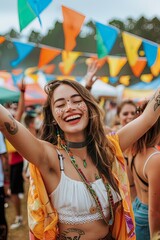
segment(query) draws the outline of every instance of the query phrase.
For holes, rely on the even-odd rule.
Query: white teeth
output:
[[[77,114],[77,115],[70,116],[65,119],[67,121],[75,119],[80,117],[81,116]]]

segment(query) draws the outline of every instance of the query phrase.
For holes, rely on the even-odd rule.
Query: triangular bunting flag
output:
[[[96,37],[98,53],[99,53],[100,47],[101,42],[105,47],[103,50],[101,46],[101,54],[98,54],[98,56],[100,55],[104,56],[109,54],[113,47],[116,41],[119,31],[119,30],[114,27],[108,26],[98,22],[95,23],[96,27],[96,31],[97,35]],[[104,51],[103,55],[102,52],[102,51]]]
[[[76,64],[74,64],[78,57],[82,55],[82,53],[80,52],[72,52],[62,51],[62,59],[63,63],[62,61],[59,65],[60,70],[62,71],[63,75],[70,75],[70,74],[72,71],[75,65]]]
[[[123,42],[125,49],[128,60],[128,64],[129,62],[130,66],[134,66],[136,64],[138,57],[139,59],[138,51],[142,42],[142,39],[141,38],[136,36],[129,33],[123,32],[122,35]]]
[[[51,0],[44,0],[46,1],[42,0],[27,0],[28,3],[35,14],[38,18],[40,23],[40,25],[42,25],[41,21],[40,16],[39,16],[42,11],[53,1]]]
[[[73,49],[76,45],[76,39],[78,35],[79,34],[85,18],[85,16],[66,7],[62,6],[63,20],[63,27],[65,39],[65,50],[68,51],[72,51]]]
[[[103,77],[105,76],[99,78],[104,82],[107,83],[109,82],[109,77]]]
[[[150,67],[151,71],[154,76],[158,76],[160,72],[160,48],[158,48],[158,51],[156,60],[154,64]]]
[[[116,77],[119,73],[120,71],[126,63],[127,62],[127,58],[125,57],[118,57],[108,56],[108,60],[110,75],[112,77]]]
[[[109,82],[113,84],[117,83],[118,81],[118,77],[109,77]]]
[[[152,81],[153,77],[153,75],[151,74],[142,74],[140,78],[142,81],[148,83]]]
[[[11,64],[14,67],[18,65],[22,60],[26,58],[35,47],[33,45],[20,42],[13,41],[14,46],[15,46],[18,53],[18,58],[12,61]]]
[[[130,76],[128,75],[126,76],[121,76],[119,79],[119,83],[124,85],[127,86],[130,84]]]
[[[7,39],[5,37],[1,36],[0,37],[0,44],[1,44]]]
[[[31,8],[26,0],[18,0],[18,15],[19,19],[20,31],[22,31],[26,26],[27,28],[28,24],[32,22],[36,17],[36,15]]]
[[[145,53],[145,55],[147,59],[147,63],[150,68],[155,62],[157,57],[158,49],[158,44],[154,43],[148,41],[143,39],[143,46]]]
[[[147,60],[144,58],[140,59],[142,58],[139,58],[134,66],[131,66],[131,67],[133,74],[137,77],[139,77],[143,71],[147,63]]]
[[[51,61],[57,56],[61,53],[61,50],[50,48],[44,47],[46,48],[41,48],[39,60],[38,66],[39,68],[47,64]]]
[[[14,74],[13,70],[12,73],[12,78],[14,86],[16,86],[17,87],[19,83],[21,83],[22,80],[24,76],[24,74],[25,73],[21,72],[18,74]]]
[[[56,65],[54,64],[48,64],[50,65],[46,65],[46,66],[42,68],[42,71],[46,74],[52,74],[54,71],[56,67]]]

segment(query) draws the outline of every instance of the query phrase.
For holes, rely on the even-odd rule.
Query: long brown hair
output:
[[[66,79],[64,80],[54,80],[48,83],[45,87],[45,91],[47,94],[47,99],[43,109],[44,118],[41,131],[41,139],[49,142],[57,146],[57,127],[63,140],[64,135],[62,130],[58,126],[53,123],[54,120],[51,108],[51,101],[55,89],[59,86],[63,84],[69,85],[77,91],[85,102],[88,108],[89,117],[89,121],[88,125],[86,129],[87,143],[88,141],[87,148],[88,154],[90,155],[93,162],[97,168],[99,172],[105,176],[105,177],[116,191],[118,191],[118,188],[113,177],[111,169],[115,154],[114,147],[108,140],[104,131],[103,116],[100,108],[98,104],[88,90],[76,81]]]
[[[146,151],[147,148],[152,147],[153,147],[158,144],[157,140],[159,139],[156,137],[160,136],[160,117],[159,117],[155,124],[139,139],[138,140],[133,146],[133,151],[136,153]],[[142,105],[138,107],[138,115],[139,115],[143,112],[147,105],[149,101],[145,101]]]

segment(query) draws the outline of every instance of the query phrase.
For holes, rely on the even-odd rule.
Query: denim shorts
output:
[[[148,217],[148,205],[144,204],[137,198],[136,198],[133,203],[133,208],[135,220],[136,228],[136,240],[150,240],[149,224]]]

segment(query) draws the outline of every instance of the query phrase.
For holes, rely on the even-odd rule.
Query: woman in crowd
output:
[[[143,239],[147,240],[152,239],[154,233],[160,232],[160,206],[159,202],[160,196],[160,187],[158,183],[160,174],[160,151],[157,150],[157,145],[160,141],[160,117],[158,120],[138,141],[132,146],[132,152],[134,157],[132,159],[129,163],[130,168],[133,175],[134,180],[137,192],[137,196],[133,203],[133,208],[135,217],[136,227],[136,239],[139,240]],[[147,102],[141,106],[142,113],[146,107]]]
[[[101,116],[101,112],[97,104],[89,91],[76,81],[66,80],[59,81],[55,80],[46,85],[45,90],[48,96],[44,109],[44,120],[41,133],[41,140],[34,137],[25,127],[15,120],[7,110],[2,106],[0,106],[0,129],[3,133],[14,146],[26,159],[32,163],[30,168],[31,180],[28,203],[29,215],[29,226],[32,234],[38,239],[78,239],[83,240],[118,239],[135,239],[133,214],[130,200],[128,179],[125,170],[122,151],[124,151],[135,142],[156,122],[159,117],[160,111],[160,94],[158,89],[142,115],[126,125],[115,134],[106,137]]]

